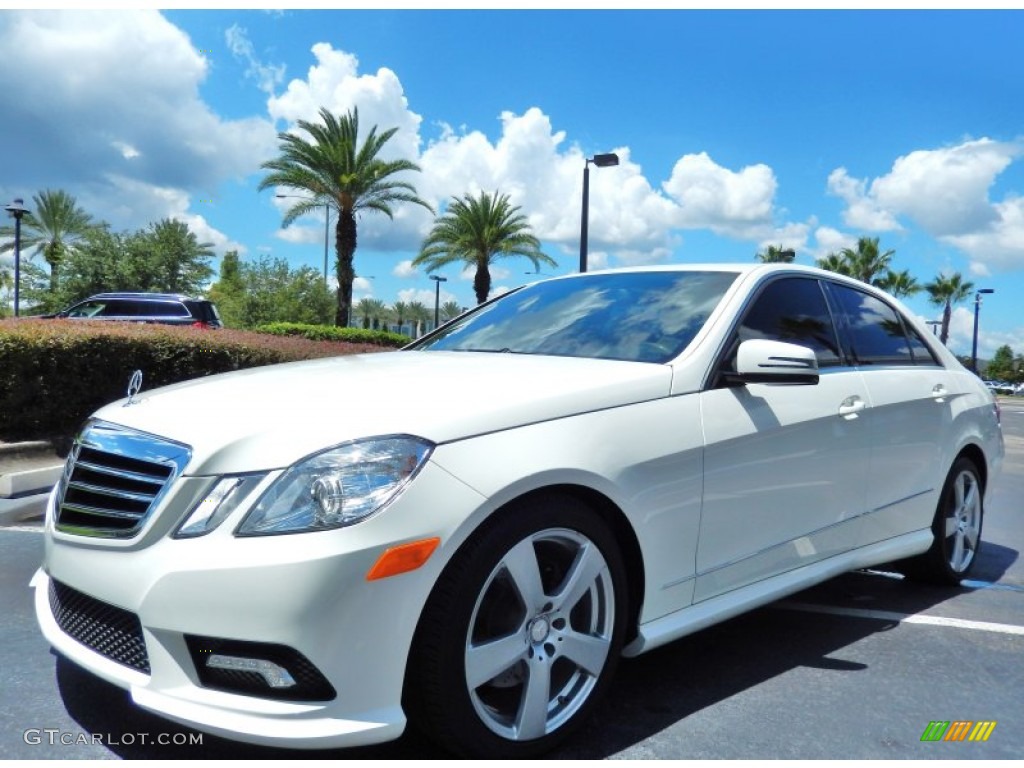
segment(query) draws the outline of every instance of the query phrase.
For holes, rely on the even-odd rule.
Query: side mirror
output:
[[[737,350],[736,373],[729,377],[744,383],[768,383],[813,385],[819,382],[819,373],[814,350],[804,346],[766,339],[753,339],[742,342]]]

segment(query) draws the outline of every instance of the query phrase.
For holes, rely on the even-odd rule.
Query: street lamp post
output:
[[[927,325],[931,327],[933,331],[933,335],[939,335],[939,328],[942,324],[942,320],[929,320],[925,321]]]
[[[436,275],[429,275],[430,279],[435,281],[435,302],[434,325],[435,330],[439,324],[439,300],[440,282],[447,282],[447,278]]]
[[[605,154],[597,154],[592,158],[586,158],[583,176],[583,189],[581,223],[580,254],[580,264],[579,271],[584,274],[587,270],[588,224],[589,192],[589,166],[592,162],[597,167],[617,166],[620,158],[614,152]]]
[[[971,370],[977,375],[977,349],[978,337],[979,315],[982,294],[993,294],[995,289],[986,288],[976,291],[973,332],[972,355],[972,363]]]
[[[329,238],[329,223],[330,203],[324,203],[325,211],[325,225],[324,248],[323,279],[326,284],[328,279],[328,260]],[[274,196],[277,198],[282,198],[310,199],[297,195],[290,195],[278,193]]]
[[[24,214],[28,212],[28,209],[24,207],[24,202],[22,198],[16,198],[13,202],[4,208],[12,215],[15,220],[14,239],[14,260],[15,264],[14,285],[14,316],[19,317],[20,308],[20,234],[21,220]]]

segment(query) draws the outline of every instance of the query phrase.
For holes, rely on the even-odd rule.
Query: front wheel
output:
[[[906,573],[909,577],[940,584],[957,585],[968,576],[976,561],[980,547],[983,518],[983,487],[976,465],[969,458],[961,457],[953,465],[945,482],[932,525],[934,541],[928,552],[907,562]]]
[[[594,512],[572,497],[556,496],[519,503],[488,524],[457,553],[434,589],[416,634],[407,677],[406,696],[412,718],[426,734],[456,752],[468,756],[496,758],[530,757],[551,748],[587,717],[605,690],[622,647],[626,613],[625,578],[621,557],[606,524]]]

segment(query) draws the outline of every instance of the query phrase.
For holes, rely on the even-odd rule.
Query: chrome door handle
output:
[[[847,398],[840,404],[838,411],[839,416],[845,419],[850,420],[857,418],[857,414],[866,408],[866,404],[864,400],[858,396],[854,395]]]
[[[948,391],[943,384],[936,384],[932,390],[932,395],[937,403],[941,403],[945,402],[945,399],[948,394]]]

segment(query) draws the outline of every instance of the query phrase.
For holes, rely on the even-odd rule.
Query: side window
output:
[[[920,365],[928,365],[941,366],[941,364],[935,356],[931,349],[914,327],[907,323],[905,324],[915,364]]]
[[[99,301],[88,301],[74,306],[68,310],[66,316],[70,318],[86,318],[95,316],[101,313],[105,306],[105,302]]]
[[[164,302],[150,302],[146,303],[141,311],[142,314],[155,317],[187,317],[189,313],[183,305],[177,302]]]
[[[911,341],[907,337],[905,325],[895,310],[887,304],[871,295],[847,286],[831,284],[830,289],[838,302],[845,319],[853,356],[857,363],[864,365],[880,364],[913,365],[915,361]]]
[[[818,281],[811,278],[785,278],[770,283],[761,292],[746,312],[737,329],[738,342],[754,339],[771,339],[805,346],[814,350],[820,368],[841,364],[840,350],[830,311]]]
[[[121,317],[132,316],[136,314],[130,302],[117,299],[108,300],[100,315],[104,317]]]

